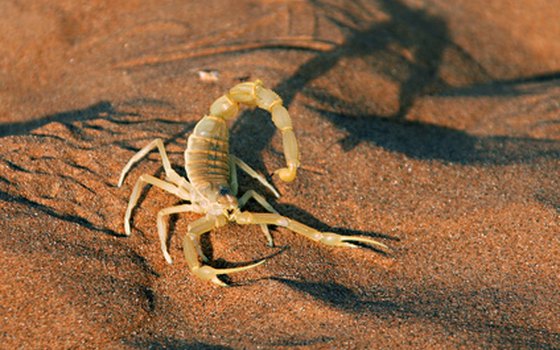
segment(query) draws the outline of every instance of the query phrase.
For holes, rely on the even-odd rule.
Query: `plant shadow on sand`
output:
[[[72,154],[72,157],[61,157],[48,156],[34,157],[31,163],[17,157],[0,156],[0,162],[5,164],[13,174],[0,175],[0,182],[7,186],[6,190],[0,189],[0,201],[18,203],[38,210],[54,218],[79,225],[87,229],[101,232],[108,235],[119,236],[124,235],[98,222],[94,222],[83,216],[61,210],[54,205],[41,203],[46,198],[18,193],[16,189],[24,185],[16,174],[56,177],[59,183],[72,183],[80,186],[79,191],[92,191],[95,186],[116,188],[116,180],[109,179],[104,175],[93,170],[87,163],[79,164],[76,158],[89,159],[87,155],[106,146],[95,141],[100,133],[107,139],[110,145],[129,151],[137,152],[139,148],[131,145],[136,142],[145,142],[143,137],[128,137],[130,127],[142,130],[146,125],[150,131],[154,124],[176,131],[170,135],[170,142],[174,142],[191,130],[194,124],[158,118],[143,118],[140,114],[117,111],[110,102],[101,101],[88,107],[45,116],[39,119],[26,122],[0,124],[0,137],[31,135],[40,142],[53,142]],[[53,166],[42,169],[35,168],[34,161],[52,162]],[[80,203],[71,196],[58,199],[72,202],[76,206],[84,206],[86,203]],[[51,123],[58,123],[61,128],[42,129],[40,128]],[[64,169],[54,162],[62,162],[67,169]],[[69,175],[69,170],[74,175]]]
[[[101,101],[83,109],[79,109],[48,115],[38,119],[24,122],[19,122],[0,124],[0,137],[18,135],[24,135],[51,122],[59,122],[74,130],[76,129],[72,122],[81,121],[85,121],[97,119],[104,115],[111,115],[116,116],[121,115],[116,111],[115,111],[111,103],[107,101]]]

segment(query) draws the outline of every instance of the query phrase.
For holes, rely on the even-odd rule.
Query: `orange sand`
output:
[[[0,348],[90,348],[211,349],[360,348],[560,348],[560,103],[560,6],[552,1],[461,1],[429,0],[327,1],[217,1],[134,1],[121,5],[108,1],[77,2],[63,0],[0,3],[0,255]],[[176,263],[167,266],[159,249],[155,223],[157,211],[179,201],[158,189],[148,189],[134,213],[132,237],[122,237],[122,218],[134,180],[142,173],[163,174],[156,153],[133,169],[122,189],[115,186],[120,170],[133,153],[155,137],[164,138],[176,169],[181,172],[185,137],[213,100],[239,81],[260,78],[282,95],[291,112],[300,144],[303,169],[292,185],[273,180],[283,196],[271,201],[281,213],[325,231],[372,236],[395,248],[390,256],[368,249],[330,249],[280,228],[273,232],[278,247],[268,248],[258,227],[229,226],[211,233],[202,243],[217,267],[271,256],[267,263],[251,271],[229,276],[235,287],[222,289],[196,279],[188,271],[179,243],[195,214],[182,215],[172,221],[171,253]],[[266,113],[246,111],[232,124],[232,151],[264,174],[282,166],[281,140]],[[217,82],[200,81],[199,70],[215,70],[219,74]],[[264,189],[246,176],[240,176],[241,189]]]

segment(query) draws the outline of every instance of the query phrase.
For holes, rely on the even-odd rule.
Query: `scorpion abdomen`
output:
[[[192,185],[199,190],[209,187],[218,188],[221,186],[229,186],[230,173],[229,166],[229,131],[225,120],[219,117],[210,115],[202,118],[195,128],[188,140],[188,146],[185,152],[185,168],[189,179]]]

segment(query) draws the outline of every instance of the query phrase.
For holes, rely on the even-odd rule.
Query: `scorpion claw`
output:
[[[365,243],[373,245],[389,250],[390,248],[384,244],[372,239],[363,237],[355,236],[342,236],[337,234],[331,233],[324,233],[321,238],[321,242],[327,245],[336,246],[342,246],[355,248],[359,246],[350,242],[356,242]]]
[[[351,236],[347,239],[342,241],[353,241],[365,243],[381,247],[385,249],[389,250],[390,248],[384,244],[372,239],[361,237]],[[356,247],[358,246],[351,243],[347,243],[350,244],[352,246]]]
[[[223,268],[219,269],[206,265],[193,269],[193,273],[198,277],[203,280],[209,281],[213,283],[224,287],[229,285],[222,281],[216,276],[244,271],[258,266],[264,263],[267,259],[264,259],[256,263],[245,266],[232,268]]]

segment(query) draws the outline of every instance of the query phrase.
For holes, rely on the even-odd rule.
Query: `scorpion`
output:
[[[264,263],[266,259],[245,266],[229,268],[216,268],[206,264],[210,261],[203,252],[200,243],[201,235],[232,222],[241,225],[259,225],[267,238],[269,246],[275,246],[267,225],[283,227],[327,246],[358,247],[353,242],[365,243],[388,249],[386,245],[369,238],[358,236],[345,236],[329,232],[321,232],[304,224],[281,215],[268,203],[264,196],[253,190],[249,190],[238,198],[237,167],[257,180],[279,198],[280,194],[264,177],[239,158],[229,153],[229,134],[227,122],[238,114],[241,105],[260,108],[269,112],[276,127],[282,134],[283,151],[287,166],[273,172],[284,182],[290,182],[294,180],[300,165],[298,145],[290,116],[279,95],[264,86],[260,79],[253,82],[243,82],[236,85],[212,103],[208,114],[197,123],[192,133],[188,138],[188,144],[184,154],[187,178],[180,176],[172,167],[161,138],[157,138],[137,152],[123,168],[118,183],[120,188],[131,167],[154,149],[158,148],[165,174],[166,181],[145,173],[139,177],[131,193],[124,219],[124,228],[126,236],[130,236],[131,230],[130,221],[133,209],[137,203],[143,188],[148,185],[152,185],[170,193],[189,203],[173,206],[160,210],[157,215],[157,228],[163,254],[166,261],[171,265],[172,259],[167,248],[168,228],[165,218],[170,215],[187,212],[204,214],[204,216],[190,223],[182,242],[184,255],[190,271],[197,277],[221,286],[228,286],[217,276],[235,273],[253,268]],[[241,210],[250,198],[255,200],[269,213],[257,213]]]

